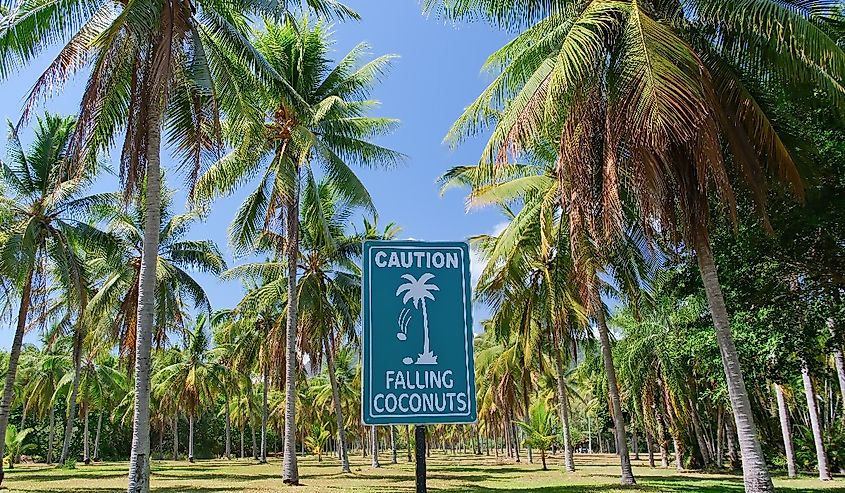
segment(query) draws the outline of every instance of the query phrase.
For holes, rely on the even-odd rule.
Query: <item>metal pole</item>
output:
[[[426,429],[425,425],[415,425],[415,448],[416,464],[415,468],[416,476],[416,493],[426,493],[427,490],[426,485]]]

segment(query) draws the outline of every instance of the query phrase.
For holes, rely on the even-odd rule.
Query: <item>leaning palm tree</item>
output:
[[[0,30],[0,77],[7,78],[17,70],[31,65],[51,45],[67,41],[36,82],[25,103],[24,121],[39,101],[83,69],[91,70],[82,97],[71,153],[77,157],[111,148],[119,132],[125,133],[119,165],[126,198],[134,194],[147,175],[145,195],[147,204],[159,203],[160,154],[163,124],[169,129],[165,139],[178,151],[178,158],[189,166],[189,181],[196,177],[205,155],[219,147],[219,133],[218,108],[241,97],[243,72],[232,70],[234,63],[265,81],[282,77],[256,53],[244,34],[251,16],[277,17],[284,14],[286,3],[249,0],[177,2],[161,0],[143,0],[139,3],[117,3],[101,0],[57,4],[51,0],[18,0],[11,5]],[[150,378],[159,224],[158,209],[154,207],[146,219],[138,305],[135,414],[128,491],[149,492],[149,453]],[[305,5],[321,13],[353,18],[356,14],[335,0],[302,0]],[[67,169],[78,168],[78,159],[72,159]]]
[[[402,159],[402,155],[370,142],[373,137],[387,133],[396,126],[396,120],[371,117],[367,114],[377,103],[367,97],[393,57],[386,55],[361,65],[367,46],[360,44],[333,66],[328,55],[330,40],[326,27],[322,22],[312,23],[306,16],[298,21],[288,19],[283,25],[268,23],[263,30],[255,33],[255,47],[282,80],[256,84],[255,89],[244,95],[249,107],[259,109],[258,114],[230,118],[225,131],[233,145],[233,150],[213,165],[199,180],[194,195],[199,200],[229,194],[248,179],[259,175],[258,187],[250,194],[237,213],[230,232],[231,241],[239,253],[251,253],[261,238],[284,229],[284,241],[272,241],[280,258],[284,252],[289,298],[286,309],[285,388],[286,395],[283,478],[286,483],[297,484],[295,409],[297,319],[297,261],[299,253],[300,181],[303,168],[310,174],[313,167],[319,166],[345,199],[353,205],[373,208],[369,193],[349,166],[353,163],[370,166],[395,164]],[[239,106],[226,110],[232,116],[242,111]]]
[[[429,337],[428,317],[426,299],[433,301],[436,300],[432,291],[439,291],[439,286],[427,282],[435,277],[432,273],[424,273],[418,279],[408,273],[400,276],[408,282],[398,286],[396,294],[398,296],[404,293],[403,299],[403,305],[411,300],[415,309],[421,309],[423,320],[423,331],[424,333],[423,352],[419,354],[415,364],[437,364],[437,356],[430,350]],[[404,333],[399,333],[400,338],[406,337]]]
[[[713,185],[732,216],[736,210],[731,176],[745,176],[761,211],[765,210],[765,182],[769,174],[777,175],[801,194],[801,179],[767,96],[775,92],[788,99],[800,100],[809,88],[821,88],[837,108],[845,108],[845,89],[839,84],[845,75],[845,53],[825,32],[825,15],[835,14],[839,2],[713,0],[626,2],[608,0],[557,3],[546,0],[428,0],[427,9],[442,5],[449,16],[460,18],[480,15],[499,25],[528,28],[489,59],[486,66],[499,72],[495,80],[458,120],[448,136],[455,142],[485,126],[493,113],[498,115],[482,160],[493,174],[496,166],[537,140],[553,135],[560,145],[557,166],[562,186],[559,200],[573,227],[584,228],[594,239],[614,237],[630,213],[640,223],[658,227],[652,232],[689,245],[696,253],[718,340],[743,458],[746,491],[773,491],[773,487],[759,443],[709,240],[709,191]],[[572,246],[575,253],[583,236],[574,232]]]
[[[75,125],[73,119],[47,115],[37,120],[32,145],[25,149],[16,129],[10,125],[10,160],[1,164],[0,179],[9,192],[0,199],[0,205],[10,216],[8,225],[0,236],[0,273],[13,281],[20,295],[16,329],[12,345],[0,409],[0,457],[4,442],[3,438],[8,419],[23,336],[32,315],[30,309],[37,305],[48,311],[48,280],[56,285],[50,287],[62,295],[67,313],[82,320],[89,282],[87,272],[79,250],[81,246],[92,247],[105,242],[101,232],[86,222],[92,207],[108,200],[108,195],[84,195],[96,169],[96,160],[85,161],[81,175],[68,175],[65,165]],[[76,340],[80,341],[82,327],[76,326]],[[79,348],[75,343],[74,357],[78,362]],[[4,477],[0,464],[0,483]]]

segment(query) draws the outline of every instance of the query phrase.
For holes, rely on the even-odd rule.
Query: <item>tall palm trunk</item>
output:
[[[617,453],[620,459],[621,473],[621,484],[628,485],[636,483],[632,469],[627,444],[624,420],[615,369],[612,356],[612,351],[607,324],[604,311],[604,305],[596,288],[594,295],[595,314],[600,338],[602,355],[606,372],[611,403],[612,418],[614,423],[614,427]]]
[[[647,448],[648,458],[648,463],[650,468],[655,468],[655,462],[653,444],[653,440],[650,432],[648,428],[645,428],[645,436]]]
[[[761,446],[759,442],[745,383],[730,326],[724,298],[718,278],[715,262],[709,242],[705,235],[698,235],[695,247],[701,275],[713,320],[717,340],[720,350],[741,451],[745,491],[751,493],[774,492],[773,484],[765,462]]]
[[[55,408],[51,403],[49,414],[49,426],[48,443],[48,447],[46,459],[46,464],[51,465],[53,461],[53,452],[55,433]]]
[[[103,416],[101,411],[98,415],[97,427],[95,434],[94,447],[93,458],[95,461],[99,460],[99,448],[101,432],[102,424],[102,420]]]
[[[329,377],[332,390],[332,398],[335,411],[335,415],[338,432],[338,450],[341,462],[342,473],[351,473],[348,456],[346,432],[344,425],[339,390],[336,373],[334,354],[330,345],[328,337],[324,339],[324,345],[329,373]]]
[[[73,357],[74,369],[74,374],[71,393],[68,404],[66,424],[62,450],[60,458],[60,464],[64,464],[68,459],[73,432],[74,423],[76,415],[76,405],[81,377],[81,367],[82,347],[84,339],[82,319],[81,313],[80,315],[74,337]]]
[[[147,121],[147,145],[145,217],[142,260],[140,270],[137,318],[135,372],[135,399],[132,442],[127,493],[148,493],[150,478],[150,406],[152,329],[155,307],[156,272],[158,256],[160,221],[161,185],[160,157],[161,117],[161,101],[155,101],[157,95],[153,94]]]
[[[774,385],[783,440],[787,462],[788,478],[796,478],[796,467],[794,455],[794,448],[791,433],[790,421],[782,388],[779,384],[775,383]]]
[[[390,440],[392,452],[392,464],[398,464],[397,457],[397,450],[395,433],[395,429],[394,425],[390,425],[389,429],[390,433]]]
[[[225,457],[227,460],[231,460],[231,421],[230,404],[229,395],[228,391],[224,394],[225,402],[224,400],[225,423]]]
[[[268,412],[268,398],[269,376],[269,365],[265,365],[263,372],[262,410],[261,433],[261,450],[260,463],[267,463],[267,434]]]
[[[245,449],[244,445],[245,439],[245,427],[242,423],[242,425],[240,429],[240,458],[243,459],[245,458]]]
[[[569,472],[575,472],[569,418],[570,413],[569,408],[568,395],[565,388],[563,365],[559,347],[554,347],[553,350],[557,374],[556,376],[559,405],[559,410],[562,426],[562,438],[563,442],[565,471]]]
[[[730,463],[733,470],[737,470],[741,467],[741,463],[736,444],[737,436],[734,424],[734,420],[729,418],[725,420],[726,440],[727,452]]]
[[[296,452],[296,366],[297,310],[297,292],[296,288],[299,242],[299,169],[295,164],[293,192],[287,201],[286,222],[286,256],[288,273],[287,286],[288,302],[287,307],[285,355],[286,359],[285,418],[285,433],[284,454],[282,470],[284,483],[296,485],[299,481]]]
[[[2,398],[0,402],[0,458],[4,457],[5,439],[11,405],[14,394],[14,386],[19,358],[29,310],[31,302],[32,279],[34,270],[30,268],[22,289],[21,298],[15,335],[12,344]],[[0,485],[4,479],[3,464],[0,459]]]
[[[831,479],[826,454],[825,452],[815,392],[813,384],[805,361],[802,365],[802,377],[807,403],[810,422],[813,435],[817,460],[817,467],[819,474],[819,479],[823,481],[827,481]]]
[[[178,440],[178,413],[175,413],[172,421],[173,443],[173,457],[172,457],[174,461],[178,460],[179,441]]]
[[[83,461],[86,465],[90,464],[89,429],[89,405],[87,400],[82,403],[83,427]]]
[[[639,454],[638,431],[635,423],[632,423],[631,440],[631,446],[633,450],[634,454],[634,459],[639,461],[640,457]]]
[[[412,462],[411,446],[410,429],[410,425],[405,425],[405,431],[407,446],[407,462]]]
[[[372,468],[379,468],[380,466],[378,454],[379,454],[379,449],[377,428],[374,425],[370,427],[371,463]]]
[[[841,340],[836,334],[834,321],[832,318],[828,318],[826,324],[833,340],[833,352],[835,365],[840,393],[842,408],[840,411],[840,418],[845,424],[845,355],[843,355]]]
[[[194,441],[194,418],[192,412],[188,417],[189,425],[188,448],[188,461],[192,463],[194,462],[194,453],[193,449]]]

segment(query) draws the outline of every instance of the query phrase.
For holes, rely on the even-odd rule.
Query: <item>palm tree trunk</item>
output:
[[[231,421],[230,404],[229,395],[228,391],[224,393],[225,430],[225,457],[227,460],[231,460]]]
[[[179,447],[178,434],[178,413],[175,413],[172,421],[173,443],[173,460],[176,461],[178,460],[178,451]]]
[[[722,468],[724,464],[724,447],[723,447],[725,435],[724,430],[724,414],[720,405],[717,414],[716,448],[715,464],[717,468]]]
[[[390,425],[390,440],[392,452],[392,464],[398,464],[397,457],[397,449],[395,433],[395,429],[394,425]]]
[[[513,413],[511,412],[510,428],[513,445],[514,449],[515,457],[515,462],[520,463],[520,448],[518,431],[515,420],[513,418]]]
[[[68,403],[67,416],[62,451],[60,458],[60,464],[64,464],[68,459],[73,432],[73,427],[76,415],[76,405],[81,377],[81,368],[82,346],[84,339],[82,323],[80,315],[74,337],[73,359],[74,365],[74,376],[72,386],[71,395]]]
[[[101,432],[102,424],[102,411],[98,415],[97,428],[95,433],[94,448],[93,458],[95,461],[99,460],[99,448]]]
[[[405,430],[407,446],[406,445],[407,453],[407,462],[412,462],[411,446],[410,431],[410,427],[409,425],[405,425]]]
[[[9,358],[2,398],[0,402],[0,458],[4,457],[5,437],[12,400],[14,396],[14,386],[19,358],[29,310],[31,302],[33,271],[31,267],[23,285],[16,329]],[[3,464],[0,459],[0,485],[4,479]]]
[[[299,167],[295,165],[295,171],[293,191],[287,201],[286,222],[286,256],[288,273],[287,286],[288,301],[287,307],[285,356],[286,360],[285,419],[285,433],[284,456],[282,470],[284,484],[299,485],[299,480],[296,453],[296,368],[297,310],[298,306],[296,285],[299,245]]]
[[[380,466],[378,455],[379,451],[378,438],[377,430],[376,426],[371,426],[370,429],[371,461],[371,466],[374,468],[379,468]]]
[[[242,423],[242,425],[240,429],[240,458],[243,459],[245,458],[245,450],[244,443],[245,427]]]
[[[595,314],[600,338],[602,354],[607,377],[616,442],[616,451],[620,458],[621,472],[620,484],[627,485],[636,484],[632,469],[628,451],[624,419],[622,412],[621,401],[612,354],[612,350],[604,310],[604,305],[596,288],[594,295]]]
[[[337,381],[336,371],[334,359],[334,354],[330,345],[328,338],[324,338],[324,345],[329,373],[329,378],[332,390],[332,398],[335,411],[335,415],[338,432],[338,449],[341,462],[341,468],[343,473],[351,473],[348,456],[346,432],[344,425],[339,389]]]
[[[636,424],[632,424],[631,439],[631,445],[633,449],[634,453],[634,460],[640,460],[639,451],[638,436],[638,432]]]
[[[150,406],[152,329],[155,307],[156,269],[158,257],[160,226],[161,181],[160,158],[161,116],[161,102],[157,98],[163,99],[163,95],[154,93],[150,97],[150,104],[147,123],[146,188],[146,206],[142,258],[140,270],[137,317],[135,372],[135,401],[133,421],[133,432],[127,493],[148,493],[150,478]],[[156,47],[156,51],[169,48]]]
[[[648,463],[650,468],[655,468],[655,462],[653,444],[653,439],[649,430],[645,427],[645,436],[647,448],[648,458]]]
[[[824,445],[819,417],[815,391],[813,385],[806,363],[802,361],[802,377],[807,403],[810,422],[813,435],[817,459],[817,466],[820,480],[825,481],[831,480],[826,454],[824,449]]]
[[[259,451],[257,446],[257,442],[256,433],[254,425],[254,421],[250,421],[250,426],[252,442],[252,451],[254,460],[259,460]]]
[[[725,420],[726,438],[727,451],[729,460],[731,464],[731,469],[738,470],[741,466],[741,462],[738,453],[736,445],[737,436],[733,419],[729,418]]]
[[[745,383],[730,326],[724,298],[719,282],[714,258],[706,235],[698,235],[695,247],[701,275],[713,320],[717,340],[720,350],[741,451],[745,491],[751,493],[766,493],[775,491],[766,465],[761,446],[759,442]]]
[[[774,385],[783,440],[787,462],[788,478],[796,478],[796,467],[794,455],[794,448],[791,433],[791,429],[789,417],[782,388],[779,384],[775,383]]]
[[[699,446],[700,455],[702,456],[703,462],[705,467],[712,465],[712,454],[704,437],[703,427],[701,423],[694,403],[692,399],[688,397],[688,403],[690,407],[690,412],[695,436]]]
[[[55,432],[55,408],[51,403],[49,414],[49,424],[48,445],[48,449],[46,459],[46,463],[51,466],[53,459],[53,451]]]
[[[833,349],[834,359],[842,406],[839,417],[845,424],[845,357],[842,350],[841,340],[836,335],[834,319],[828,317],[826,324],[830,333],[833,343]]]
[[[562,426],[562,438],[563,442],[565,470],[568,472],[574,472],[575,470],[571,439],[571,435],[569,419],[569,408],[568,395],[565,388],[563,363],[560,352],[560,348],[554,346],[553,351],[557,373],[556,377],[559,405],[559,410]]]
[[[83,461],[86,465],[90,464],[89,429],[89,405],[87,401],[85,401],[82,406],[83,424]]]
[[[267,463],[267,434],[268,412],[268,398],[269,376],[269,365],[265,365],[263,372],[262,410],[261,433],[261,452],[260,463]]]
[[[189,426],[188,447],[188,461],[192,463],[194,462],[194,454],[193,450],[194,438],[194,418],[192,413],[188,415]]]

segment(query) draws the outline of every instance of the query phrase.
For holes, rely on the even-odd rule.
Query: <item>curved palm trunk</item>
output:
[[[812,381],[807,368],[806,364],[802,364],[802,377],[808,408],[809,417],[814,440],[815,448],[817,459],[817,467],[819,474],[819,479],[823,481],[827,481],[832,479],[830,473],[824,446],[816,398],[816,394],[814,390]]]
[[[371,426],[370,429],[371,461],[371,466],[374,468],[379,468],[380,466],[378,455],[379,454],[378,435],[376,426]]]
[[[262,410],[261,433],[261,450],[260,463],[267,463],[267,434],[268,412],[268,398],[269,376],[269,368],[266,364],[263,373]]]
[[[338,432],[338,438],[337,443],[338,451],[341,462],[341,468],[343,473],[347,473],[351,472],[348,456],[346,432],[343,419],[339,390],[338,386],[333,352],[331,349],[328,338],[324,338],[324,345],[329,373],[329,378],[332,390],[332,398],[335,411],[335,415]]]
[[[144,231],[142,260],[140,269],[137,317],[135,370],[135,403],[133,421],[133,432],[127,493],[148,493],[150,488],[150,409],[152,329],[155,307],[156,272],[159,244],[161,189],[160,158],[161,110],[159,101],[151,101],[147,125],[146,199],[146,211]]]
[[[81,357],[83,340],[81,316],[80,317],[74,338],[73,358],[74,364],[74,375],[71,392],[67,412],[67,418],[62,450],[60,458],[60,464],[64,464],[68,459],[73,432],[74,423],[76,415],[76,403],[78,395],[81,376]]]
[[[53,461],[53,450],[55,434],[55,408],[51,405],[49,413],[49,424],[48,445],[48,449],[46,459],[46,464],[51,465]]]
[[[224,408],[225,416],[225,457],[227,460],[231,460],[231,419],[230,406],[229,393],[226,391],[225,396]]]
[[[3,390],[2,401],[0,401],[0,458],[4,457],[5,439],[10,409],[14,393],[14,386],[19,358],[29,310],[31,302],[31,296],[33,273],[31,268],[27,274],[22,291],[17,323],[16,330],[11,349],[5,382]],[[0,485],[4,478],[4,476],[2,460],[0,460]]]
[[[559,348],[555,347],[553,350],[557,374],[556,376],[559,405],[559,410],[562,426],[562,438],[563,442],[565,471],[569,472],[574,472],[575,470],[571,440],[571,435],[569,419],[569,405],[567,393],[565,389],[563,364]]]
[[[761,446],[759,442],[745,383],[730,326],[728,314],[718,278],[715,262],[708,239],[703,235],[698,235],[695,247],[701,275],[713,320],[717,340],[720,350],[741,451],[744,482],[746,492],[753,493],[774,492],[774,487],[766,465]]]
[[[95,434],[94,447],[93,458],[95,461],[99,460],[99,448],[101,432],[102,424],[102,412],[100,412],[98,416],[97,428]]]
[[[287,199],[286,226],[287,242],[286,246],[288,303],[287,309],[285,354],[286,358],[285,419],[285,432],[284,455],[282,470],[284,483],[296,485],[299,481],[296,452],[296,362],[297,310],[297,292],[296,288],[299,241],[298,221],[299,217],[299,168],[296,166],[292,196]]]
[[[791,433],[790,421],[782,388],[779,384],[775,383],[774,385],[783,440],[786,455],[788,476],[790,478],[795,478],[797,474],[794,453],[794,448]]]
[[[192,463],[194,462],[193,443],[194,445],[194,419],[192,414],[189,414],[188,418],[189,422],[189,426],[188,449],[188,461]]]
[[[612,357],[612,350],[609,337],[609,333],[604,312],[604,306],[596,289],[594,296],[595,311],[600,339],[602,354],[607,378],[612,410],[612,416],[614,424],[617,454],[619,455],[621,468],[621,484],[628,485],[636,483],[632,469],[627,444],[624,420],[615,369]]]

